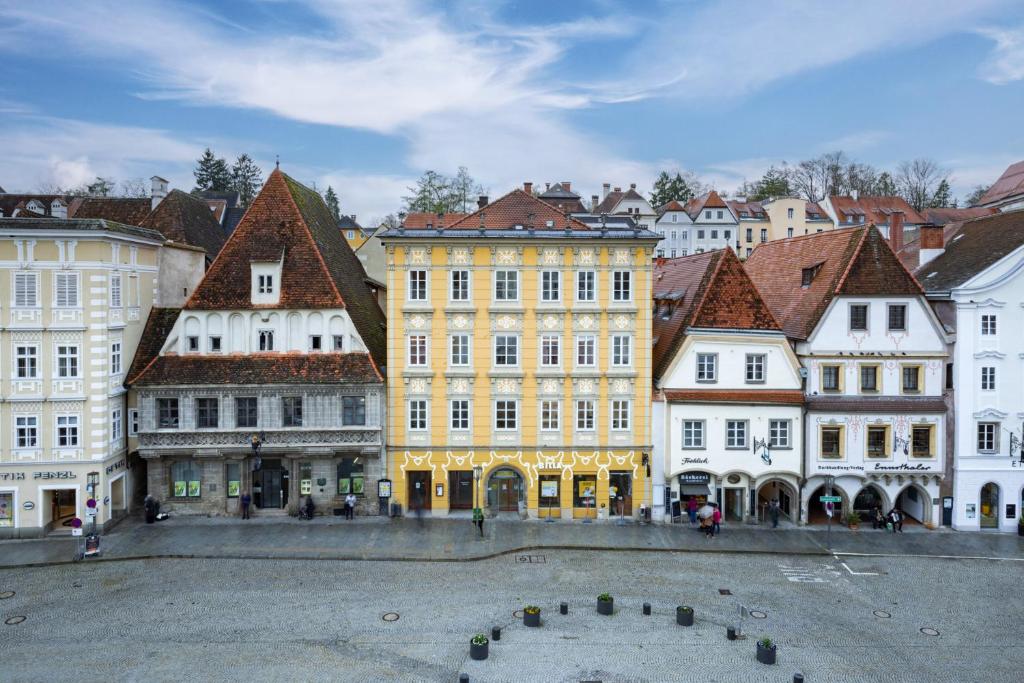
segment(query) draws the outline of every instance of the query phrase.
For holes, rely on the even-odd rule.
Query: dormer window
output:
[[[259,262],[251,264],[251,297],[253,305],[271,305],[279,303],[280,299],[281,267],[281,262]]]
[[[816,264],[802,269],[802,278],[801,287],[809,287],[815,277],[820,270],[822,263],[818,263]]]
[[[258,275],[258,293],[263,294],[274,294],[273,275]]]

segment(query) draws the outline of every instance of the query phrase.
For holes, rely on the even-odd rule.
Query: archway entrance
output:
[[[508,468],[502,468],[493,472],[488,480],[487,495],[488,506],[500,512],[519,512],[519,503],[523,495],[523,483],[522,476],[515,470]]]
[[[779,501],[780,517],[795,523],[797,519],[797,493],[790,485],[780,480],[771,480],[764,483],[758,488],[757,497],[757,502],[759,519],[764,520],[768,519],[769,506],[773,500]]]
[[[861,523],[867,523],[873,519],[876,508],[880,508],[883,515],[887,514],[889,510],[885,497],[881,490],[877,487],[873,485],[868,485],[863,487],[854,499],[853,510],[857,512],[861,518]]]
[[[896,507],[904,513],[904,522],[916,521],[921,524],[929,523],[932,508],[930,495],[915,485],[910,485],[902,491],[896,500]]]
[[[826,504],[820,501],[820,497],[828,494],[827,487],[822,485],[812,492],[808,500],[808,524],[827,524],[829,517],[826,511]],[[846,499],[842,492],[837,487],[833,486],[831,495],[842,497],[842,502],[832,504],[832,519],[833,523],[842,523],[843,516],[845,515]]]
[[[998,529],[999,525],[999,503],[1000,493],[998,485],[990,482],[982,487],[980,499],[980,528]]]

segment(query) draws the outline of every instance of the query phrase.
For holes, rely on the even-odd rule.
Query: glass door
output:
[[[452,510],[471,510],[473,506],[473,471],[449,471],[449,508]]]
[[[609,477],[609,502],[608,509],[613,516],[617,516],[622,515],[628,518],[632,513],[631,484],[631,473],[627,472],[610,472]]]
[[[988,483],[981,489],[980,510],[980,527],[996,529],[999,525],[999,487],[993,483]]]

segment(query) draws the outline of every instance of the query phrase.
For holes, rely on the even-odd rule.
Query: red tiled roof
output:
[[[812,202],[805,202],[805,213],[808,220],[831,220],[825,211],[821,208],[819,204]],[[812,217],[815,213],[817,217]]]
[[[156,230],[169,240],[203,248],[211,259],[217,255],[225,241],[224,231],[209,207],[207,201],[178,190],[172,190],[139,225]]]
[[[717,208],[728,209],[729,207],[714,189],[703,195],[694,198],[687,202],[685,209],[692,219],[696,219],[700,212],[706,208]]]
[[[916,270],[920,265],[920,251],[921,243],[919,231],[913,239],[907,242],[900,250],[897,255],[902,263],[912,272]],[[963,222],[952,222],[942,225],[943,235],[943,244],[948,244],[951,239],[957,234],[963,225]]]
[[[654,376],[659,378],[668,367],[685,337],[687,328],[755,330],[782,330],[733,251],[730,248],[657,262],[654,271],[654,297],[656,305],[653,326],[655,341],[653,350]]]
[[[995,214],[958,224],[950,224],[957,228],[954,235],[944,242],[945,246],[943,253],[917,270],[916,275],[928,291],[947,291],[961,285],[998,262],[1024,245],[1024,210],[1014,210]]]
[[[833,298],[839,294],[862,295],[920,295],[924,291],[892,251],[888,243],[874,225],[841,229],[764,243],[756,248],[746,262],[746,270],[789,337],[797,339],[807,339]],[[808,287],[803,286],[803,270],[818,269]]]
[[[905,413],[946,413],[947,409],[943,397],[912,397],[908,396],[890,397],[835,396],[827,395],[816,395],[807,397],[807,405],[809,409],[836,412]]]
[[[402,223],[403,227],[410,229],[425,229],[428,224],[437,229],[449,227],[469,214],[457,212],[439,215],[431,212],[413,212],[406,215]]]
[[[964,208],[932,208],[926,209],[924,213],[926,220],[930,223],[937,225],[944,225],[949,223],[965,221],[990,215],[997,213],[998,209],[994,208],[972,207],[966,207]]]
[[[804,393],[800,390],[732,390],[710,389],[699,389],[695,390],[664,390],[666,400],[684,402],[717,403],[770,404],[802,405],[804,401]]]
[[[220,385],[227,384],[256,385],[279,384],[340,384],[375,383],[383,381],[374,364],[367,353],[348,352],[307,354],[296,353],[211,356],[189,356],[167,355],[157,357],[132,381],[135,386]]]
[[[725,203],[739,219],[741,213],[747,213],[749,218],[767,218],[765,211],[761,202],[753,201],[745,202],[730,200]]]
[[[140,341],[128,372],[125,384],[132,384],[137,375],[141,373],[158,355],[172,329],[177,319],[181,309],[177,308],[161,308],[155,307],[151,309],[141,336]]]
[[[921,214],[915,210],[901,197],[861,196],[857,199],[847,196],[831,196],[830,201],[840,223],[844,221],[846,215],[866,216],[864,222],[877,224],[888,224],[890,214],[894,211],[902,211],[904,215],[904,225],[913,225],[927,222]]]
[[[1024,161],[1020,161],[1009,166],[995,183],[990,187],[976,204],[980,205],[995,203],[1016,195],[1024,194]]]
[[[568,216],[549,204],[520,189],[516,189],[482,208],[447,226],[452,229],[474,229],[482,227],[486,229],[514,229],[516,225],[527,227],[532,226],[538,229],[588,229],[584,223]],[[552,221],[552,227],[548,227],[547,222]]]
[[[110,220],[130,225],[140,226],[152,210],[152,200],[148,198],[100,197],[91,197],[83,200],[69,217],[78,218],[98,218]]]
[[[672,200],[664,205],[658,208],[658,212],[662,213],[670,211],[686,211],[686,208],[678,200]]]

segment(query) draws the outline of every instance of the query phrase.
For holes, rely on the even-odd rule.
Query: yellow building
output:
[[[739,222],[737,245],[737,253],[745,259],[758,244],[776,240],[805,235],[834,229],[835,225],[829,216],[816,204],[797,197],[781,197],[759,201],[727,201],[729,207]]]
[[[382,235],[387,257],[388,377],[388,468],[393,485],[392,500],[411,510],[420,507],[436,515],[482,507],[490,514],[506,511],[541,517],[600,517],[619,513],[619,496],[626,517],[651,504],[649,484],[651,385],[651,255],[659,236],[647,230],[590,228],[531,195],[530,183],[489,204],[482,196],[479,210],[448,226],[392,229]]]

